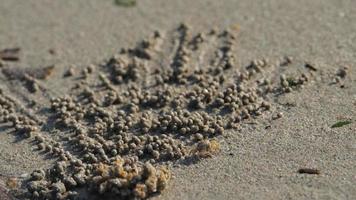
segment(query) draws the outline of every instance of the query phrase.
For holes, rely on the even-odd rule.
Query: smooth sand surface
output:
[[[213,27],[228,28],[238,31],[237,60],[242,65],[247,65],[251,60],[264,57],[273,58],[288,55],[300,60],[308,60],[319,63],[321,80],[298,92],[293,92],[282,97],[275,103],[276,110],[283,112],[284,116],[280,119],[261,118],[254,124],[245,124],[241,131],[231,132],[222,141],[222,152],[217,156],[189,166],[178,166],[173,169],[174,177],[166,191],[155,199],[356,199],[356,122],[340,128],[331,129],[330,126],[342,118],[356,119],[356,2],[351,0],[306,0],[296,1],[274,0],[268,1],[228,0],[221,1],[211,0],[163,0],[139,1],[136,7],[128,8],[115,6],[111,0],[96,1],[92,0],[62,1],[43,0],[0,0],[0,49],[11,47],[22,47],[21,60],[18,65],[39,67],[56,64],[56,74],[47,86],[59,94],[64,94],[67,90],[65,81],[60,77],[70,64],[79,68],[91,63],[98,63],[117,52],[122,47],[131,46],[155,30],[167,31],[172,29],[182,22],[188,23],[194,31],[208,30]],[[18,142],[15,137],[0,129],[0,174],[7,176],[28,173],[37,168],[49,166],[53,161],[44,158],[37,154],[30,143],[22,141]],[[329,84],[330,80],[323,79],[332,75],[342,65],[348,65],[350,70],[345,81],[345,88]],[[27,95],[16,84],[12,85],[2,77],[0,83],[4,90],[14,90],[20,99]],[[321,171],[320,175],[297,174],[298,169],[303,167],[317,168]],[[56,50],[54,56],[49,53],[50,49]]]

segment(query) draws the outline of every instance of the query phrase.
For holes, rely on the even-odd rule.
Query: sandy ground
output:
[[[0,0],[0,49],[17,46],[22,48],[20,65],[31,66],[44,66],[56,64],[56,74],[62,74],[69,65],[81,67],[91,63],[98,63],[117,52],[122,47],[131,46],[155,30],[171,30],[181,22],[186,22],[196,31],[206,30],[212,27],[225,28],[239,28],[238,62],[243,65],[256,58],[289,55],[299,59],[318,62],[326,74],[332,74],[342,65],[349,65],[351,69],[343,90],[336,85],[329,85],[327,80],[323,80],[310,86],[299,92],[294,92],[280,98],[274,106],[285,114],[280,120],[259,119],[256,124],[245,125],[241,131],[230,133],[223,139],[222,152],[217,156],[190,166],[178,166],[173,169],[174,178],[169,187],[162,195],[153,199],[356,199],[356,123],[334,129],[329,127],[341,118],[356,118],[356,75],[354,71],[356,64],[356,1],[313,0],[292,1],[274,0],[269,1],[227,0],[222,1],[208,0],[170,0],[140,1],[136,7],[126,8],[115,6],[111,0],[102,1],[88,0],[66,1],[40,0]],[[18,140],[11,134],[0,130],[0,173],[4,176],[20,175],[41,167],[47,167],[53,162],[37,154],[30,143]],[[65,82],[58,75],[45,84],[59,95],[66,92]],[[322,170],[320,175],[301,175],[296,172],[300,167],[314,167]],[[20,99],[24,94],[18,86],[9,84],[2,77],[0,84],[7,90],[14,90]],[[56,50],[54,56],[49,53],[50,49]]]

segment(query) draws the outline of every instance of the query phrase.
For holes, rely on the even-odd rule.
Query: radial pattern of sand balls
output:
[[[286,58],[278,64],[271,63],[266,59],[252,61],[247,67],[241,67],[236,64],[236,36],[227,30],[219,32],[215,30],[191,35],[189,28],[183,24],[176,29],[164,35],[157,31],[150,37],[133,48],[123,49],[116,55],[99,65],[91,65],[79,71],[71,68],[64,74],[63,78],[77,80],[76,84],[68,86],[72,88],[69,94],[51,98],[50,105],[45,105],[51,110],[44,121],[39,120],[18,107],[15,101],[2,92],[0,98],[1,118],[3,122],[12,124],[17,133],[35,141],[39,150],[58,158],[58,162],[50,169],[34,171],[27,183],[26,197],[30,199],[79,199],[83,191],[101,198],[130,199],[143,199],[160,192],[166,187],[171,176],[168,163],[211,157],[219,151],[219,139],[229,129],[236,130],[245,119],[254,119],[271,109],[270,95],[280,95],[300,88],[311,79],[307,71],[288,77],[284,75],[275,77],[279,67],[288,65],[292,62],[291,58]]]

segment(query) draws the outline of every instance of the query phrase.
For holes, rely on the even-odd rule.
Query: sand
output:
[[[62,86],[68,83],[61,76],[70,64],[80,68],[92,63],[98,63],[114,54],[122,47],[131,46],[155,30],[171,30],[181,22],[186,22],[196,31],[203,31],[213,27],[238,29],[238,47],[236,52],[239,64],[245,66],[253,59],[265,57],[274,59],[287,55],[303,61],[309,60],[317,63],[322,74],[318,74],[319,80],[300,91],[290,93],[278,99],[275,105],[276,110],[283,112],[283,118],[276,120],[266,118],[258,119],[256,124],[245,124],[241,130],[230,134],[221,141],[222,147],[221,153],[214,157],[189,166],[178,166],[173,169],[174,178],[165,192],[156,199],[336,199],[353,199],[356,195],[355,191],[356,173],[355,163],[356,149],[355,123],[340,128],[330,129],[331,125],[343,118],[355,118],[355,107],[356,95],[354,66],[355,50],[355,3],[351,1],[263,1],[251,3],[250,1],[142,1],[132,8],[117,7],[110,1],[78,1],[65,3],[52,1],[13,1],[0,0],[0,49],[21,46],[21,61],[15,64],[23,66],[43,67],[56,64],[55,72],[51,80],[42,82],[58,95],[67,93],[68,88]],[[6,176],[18,176],[41,167],[47,168],[54,160],[45,160],[33,150],[33,146],[25,141],[19,141],[12,135],[2,131],[0,135],[1,139],[1,150],[0,173]],[[18,99],[33,98],[40,103],[45,101],[29,94],[21,85],[1,77],[1,85]],[[329,84],[337,70],[346,64],[350,68],[344,88]],[[321,175],[308,175],[296,173],[300,167],[315,167],[321,171]],[[49,52],[50,48],[56,52],[52,56]]]

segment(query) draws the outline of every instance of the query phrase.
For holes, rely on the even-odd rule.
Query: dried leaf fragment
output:
[[[119,6],[128,7],[132,7],[136,5],[136,0],[116,0],[114,1],[115,5]]]
[[[337,122],[330,127],[332,128],[338,128],[352,123],[352,121],[350,120],[343,120],[345,121],[341,121]]]

